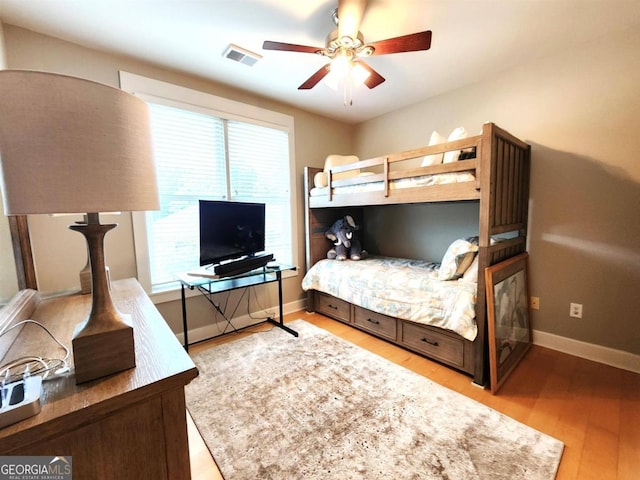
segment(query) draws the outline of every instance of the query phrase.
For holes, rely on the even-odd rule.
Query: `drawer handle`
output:
[[[439,346],[438,342],[436,341],[432,341],[424,337],[419,340],[423,342],[424,342],[436,347]]]
[[[338,310],[338,307],[331,304],[328,304],[328,307],[335,310]]]
[[[379,325],[380,323],[379,321],[371,319],[372,318],[367,318],[367,321],[375,325]]]

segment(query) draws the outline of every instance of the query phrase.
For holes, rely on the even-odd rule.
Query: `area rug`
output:
[[[333,335],[302,320],[288,324],[300,333],[298,339],[277,328],[209,349],[193,356],[201,375],[186,387],[187,407],[207,445],[226,480],[281,479],[340,479],[453,479],[555,479],[563,447],[561,442]]]

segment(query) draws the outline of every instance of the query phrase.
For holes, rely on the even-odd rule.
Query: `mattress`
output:
[[[475,318],[475,307],[477,283],[459,280],[442,281],[437,278],[439,264],[425,261],[397,258],[372,256],[364,260],[354,261],[321,260],[311,267],[302,281],[302,289],[307,290],[315,290],[326,293],[361,307],[389,316],[453,331],[470,341],[476,339],[477,329]]]

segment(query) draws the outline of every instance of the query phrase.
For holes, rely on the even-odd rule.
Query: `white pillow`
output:
[[[318,172],[314,177],[314,186],[319,188],[328,186],[328,172],[331,167],[340,166],[358,162],[359,160],[358,156],[354,155],[341,155],[333,154],[326,157],[323,172]],[[345,179],[355,177],[359,175],[360,171],[359,169],[353,169],[345,172],[335,173],[332,178],[335,180]]]
[[[425,156],[421,164],[422,167],[439,164],[442,163],[443,157],[443,153],[439,153]],[[431,135],[430,140],[428,145],[431,146],[446,142],[448,140],[436,131],[433,131]]]
[[[478,249],[478,245],[471,242],[465,239],[457,239],[450,245],[444,255],[438,271],[438,278],[445,281],[460,278],[472,263]]]
[[[326,187],[328,182],[327,175],[324,171],[322,172],[317,172],[314,177],[314,186],[317,188],[321,188]]]
[[[478,277],[478,255],[476,255],[473,261],[467,270],[463,273],[462,281],[468,282],[477,283]]]
[[[468,137],[467,133],[464,127],[458,127],[452,131],[448,138],[448,141],[453,141],[463,139]],[[460,154],[460,150],[454,150],[456,151],[451,151],[444,153],[443,163],[449,163],[454,162],[458,160]]]

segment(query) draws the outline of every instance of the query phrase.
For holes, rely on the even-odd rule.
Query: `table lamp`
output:
[[[68,227],[85,235],[90,258],[92,291],[91,308],[86,320],[77,326],[72,340],[76,383],[83,383],[134,367],[135,355],[133,329],[130,316],[121,314],[113,303],[106,275],[104,253],[104,235],[118,225],[100,223],[99,212],[157,210],[159,206],[155,168],[152,153],[148,107],[142,100],[116,88],[74,77],[34,71],[2,70],[0,74],[0,186],[2,190],[6,215],[66,213],[86,213],[86,221]]]

